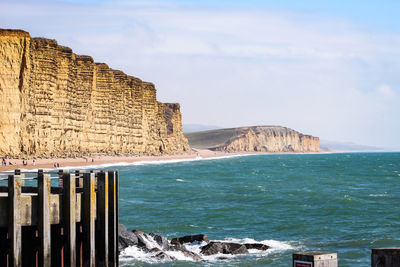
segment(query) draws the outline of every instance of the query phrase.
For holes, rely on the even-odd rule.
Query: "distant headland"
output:
[[[216,151],[235,152],[319,152],[319,139],[320,138],[302,134],[292,129],[280,126],[254,126],[250,127],[243,127],[213,130],[189,133],[185,134],[189,141],[190,146],[194,148],[204,149],[208,149]]]

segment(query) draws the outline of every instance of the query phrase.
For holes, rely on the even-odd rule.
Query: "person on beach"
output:
[[[36,163],[35,159],[33,159],[32,164],[34,167],[36,164]]]
[[[2,166],[6,166],[7,164],[5,158],[2,158]]]

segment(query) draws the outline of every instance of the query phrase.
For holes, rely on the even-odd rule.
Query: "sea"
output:
[[[340,266],[371,266],[371,248],[400,246],[400,153],[332,153],[327,154],[283,154],[238,156],[221,158],[136,163],[132,165],[106,167],[119,171],[120,200],[119,221],[129,229],[138,229],[145,232],[157,233],[170,239],[191,234],[205,234],[212,240],[228,241],[241,243],[258,242],[268,245],[270,249],[262,252],[250,250],[250,254],[223,257],[210,256],[203,262],[194,262],[182,255],[176,255],[177,261],[163,261],[157,260],[135,248],[129,248],[121,253],[120,266],[291,266],[293,253],[301,251],[318,251],[337,252]],[[200,244],[192,244],[188,248],[198,252]]]

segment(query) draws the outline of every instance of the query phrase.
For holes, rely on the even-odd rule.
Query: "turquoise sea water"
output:
[[[338,253],[339,266],[370,266],[371,247],[400,246],[400,153],[344,153],[342,154],[310,154],[260,155],[211,160],[133,166],[117,167],[120,175],[120,222],[126,225],[128,229],[139,229],[146,232],[154,232],[165,236],[170,239],[177,236],[202,233],[208,235],[210,239],[242,241],[246,238],[264,242],[272,247],[270,252],[237,257],[226,260],[215,260],[199,263],[184,261],[151,264],[145,259],[122,259],[120,263],[124,266],[270,266],[291,266],[291,256],[293,252],[304,250],[320,250]]]

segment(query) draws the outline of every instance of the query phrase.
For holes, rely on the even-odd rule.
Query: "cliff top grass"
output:
[[[0,36],[5,36],[22,37],[30,37],[30,34],[28,32],[18,29],[0,29]]]

